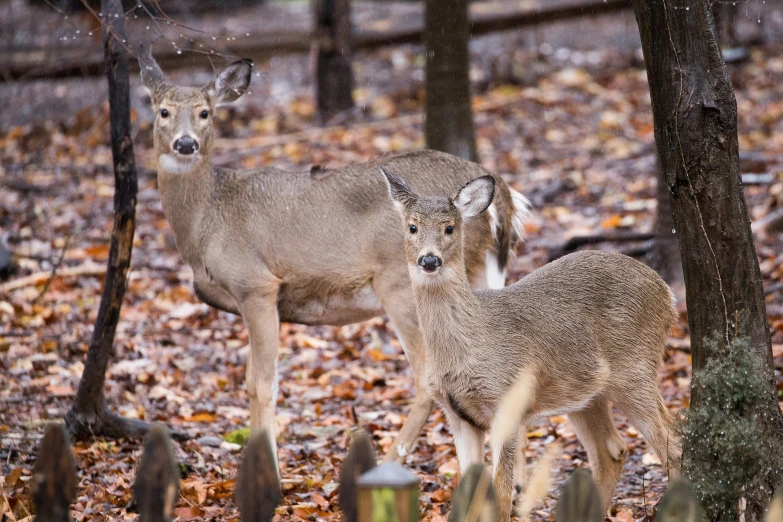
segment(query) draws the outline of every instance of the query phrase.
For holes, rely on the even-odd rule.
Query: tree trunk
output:
[[[668,190],[682,259],[688,309],[694,373],[701,370],[707,361],[719,358],[728,344],[736,339],[746,339],[756,372],[768,383],[768,400],[755,412],[769,439],[758,444],[783,443],[783,416],[777,403],[771,347],[761,277],[742,189],[739,167],[736,100],[716,38],[716,31],[707,0],[633,0],[641,37],[651,95],[656,141],[664,186]],[[748,505],[745,520],[760,520],[761,506]],[[779,485],[780,470],[759,478],[773,487]],[[710,399],[693,393],[691,405],[693,409],[704,407]],[[684,459],[692,459],[692,448],[684,447]]]
[[[138,436],[146,432],[146,423],[122,418],[107,410],[104,393],[105,375],[109,358],[112,352],[115,332],[126,287],[135,227],[135,210],[137,190],[137,176],[131,135],[128,54],[125,44],[124,11],[120,0],[103,0],[101,6],[104,15],[103,36],[110,105],[110,129],[115,179],[114,211],[115,215],[107,270],[97,318],[88,351],[87,358],[75,401],[66,417],[66,425],[73,436],[81,439],[98,435],[110,437]]]
[[[477,161],[477,157],[471,101],[469,70],[469,50],[470,28],[468,8],[468,0],[425,0],[425,16],[424,39],[426,59],[426,99],[425,132],[427,148],[447,152],[472,161]]]
[[[350,0],[315,0],[313,5],[315,20],[317,53],[316,76],[316,93],[318,116],[320,122],[325,123],[338,114],[354,107],[352,93],[354,86],[354,77],[352,72],[350,39],[351,21]]]
[[[657,217],[655,229],[655,239],[649,257],[649,264],[672,288],[678,301],[685,297],[684,280],[681,257],[678,246],[675,225],[667,186],[659,175],[657,186]]]

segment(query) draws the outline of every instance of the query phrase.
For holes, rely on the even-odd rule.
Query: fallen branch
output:
[[[756,221],[751,224],[751,229],[754,234],[771,234],[783,232],[783,208],[780,208],[771,212],[766,216]]]
[[[12,291],[29,286],[37,286],[45,283],[51,278],[67,278],[85,276],[101,276],[106,274],[106,267],[96,264],[91,263],[74,267],[68,267],[60,269],[54,274],[50,271],[37,272],[8,282],[0,286],[0,294],[6,294]]]
[[[779,282],[778,282],[768,286],[765,290],[765,295],[770,295],[783,291],[783,283]]]
[[[575,252],[578,248],[582,246],[608,242],[618,243],[647,241],[655,238],[655,233],[624,232],[614,232],[610,233],[602,233],[591,235],[577,236],[572,237],[562,244],[550,250],[549,257],[549,261],[555,260],[569,253]]]

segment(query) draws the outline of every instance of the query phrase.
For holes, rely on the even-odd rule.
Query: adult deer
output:
[[[490,431],[494,477],[502,522],[508,521],[511,514],[515,460],[519,455],[520,427],[532,418],[567,414],[587,452],[601,496],[603,512],[608,508],[624,463],[626,448],[613,420],[609,402],[614,403],[642,433],[674,475],[678,475],[680,456],[678,442],[668,431],[670,417],[657,385],[666,337],[675,319],[673,296],[668,286],[653,270],[627,256],[609,252],[585,251],[568,255],[537,270],[513,285],[500,289],[473,291],[465,274],[464,234],[490,205],[496,190],[494,177],[484,175],[469,182],[452,198],[422,196],[391,171],[400,167],[387,164],[381,167],[392,199],[403,217],[404,249],[425,347],[426,378],[435,401],[444,409],[455,440],[458,459],[463,474],[473,462],[483,462],[484,431]]]
[[[402,248],[403,236],[383,182],[377,175],[379,161],[315,172],[285,172],[272,168],[237,170],[212,167],[214,106],[236,100],[247,90],[251,76],[251,62],[242,60],[229,65],[209,84],[202,88],[175,86],[169,83],[148,49],[141,47],[139,53],[142,81],[149,90],[155,114],[154,141],[161,201],[182,257],[193,268],[195,293],[206,303],[221,310],[241,314],[248,329],[251,348],[247,365],[246,384],[250,401],[251,429],[275,433],[276,366],[279,343],[279,322],[340,325],[361,321],[387,312],[413,370],[417,393],[411,410],[387,458],[396,458],[409,453],[432,408],[432,400],[419,384],[423,382],[423,348]],[[473,221],[466,231],[466,276],[476,287],[503,286],[508,253],[513,248],[528,207],[525,198],[497,179],[496,200],[488,216]],[[439,152],[422,151],[383,158],[384,163],[415,174],[411,178],[417,189],[429,194],[450,193],[477,176],[489,174],[478,165]]]

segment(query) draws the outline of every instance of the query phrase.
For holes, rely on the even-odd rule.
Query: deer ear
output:
[[[162,70],[154,58],[150,49],[143,44],[140,44],[137,57],[139,62],[142,81],[143,84],[149,91],[154,103],[158,101],[163,93],[169,86],[165,76]]]
[[[207,95],[213,100],[216,105],[233,102],[245,93],[251,81],[253,62],[249,59],[243,59],[234,62],[226,66],[216,77],[213,81],[204,88]]]
[[[485,211],[490,205],[494,197],[495,181],[492,176],[484,176],[474,179],[466,184],[458,193],[452,201],[461,214],[464,219],[476,216]]]
[[[390,197],[396,209],[400,212],[415,200],[415,195],[409,185],[403,179],[399,177],[386,167],[380,164],[380,170],[384,177]]]

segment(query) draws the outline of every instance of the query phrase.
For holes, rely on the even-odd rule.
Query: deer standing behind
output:
[[[387,313],[412,367],[417,392],[413,405],[387,458],[397,458],[409,453],[432,409],[432,400],[423,388],[423,347],[402,247],[403,237],[383,181],[377,176],[378,161],[340,168],[287,173],[274,168],[239,170],[212,167],[214,106],[236,100],[247,90],[251,76],[251,62],[242,60],[229,65],[209,84],[202,88],[176,86],[169,83],[148,49],[141,47],[139,53],[142,81],[149,90],[156,117],[153,131],[158,170],[158,182],[164,214],[172,227],[179,252],[193,270],[195,292],[200,299],[218,309],[241,315],[248,329],[251,347],[247,363],[246,386],[250,400],[251,430],[275,433],[274,417],[280,321],[314,325],[344,325]],[[497,183],[495,203],[486,217],[473,220],[465,232],[470,246],[465,249],[465,275],[475,287],[499,287],[505,284],[505,267],[529,208],[524,197],[512,190],[495,174]],[[389,156],[382,161],[399,169],[418,173],[411,180],[426,194],[452,193],[474,177],[489,173],[478,165],[432,150]]]
[[[464,230],[490,206],[495,190],[495,180],[487,175],[470,181],[452,198],[421,196],[387,166],[381,166],[391,197],[402,216],[405,233],[404,248],[425,349],[426,378],[432,395],[445,412],[453,435],[462,473],[474,462],[483,462],[484,431],[490,431],[494,479],[502,522],[511,516],[515,460],[526,438],[519,428],[534,418],[567,414],[586,450],[606,513],[625,461],[626,445],[615,427],[610,402],[623,411],[667,465],[671,476],[678,475],[680,459],[679,443],[669,432],[670,417],[658,387],[658,371],[662,363],[665,339],[675,319],[672,293],[666,284],[652,269],[626,256],[611,252],[585,251],[568,255],[543,267],[514,284],[501,289],[473,291],[464,273],[466,239]]]

